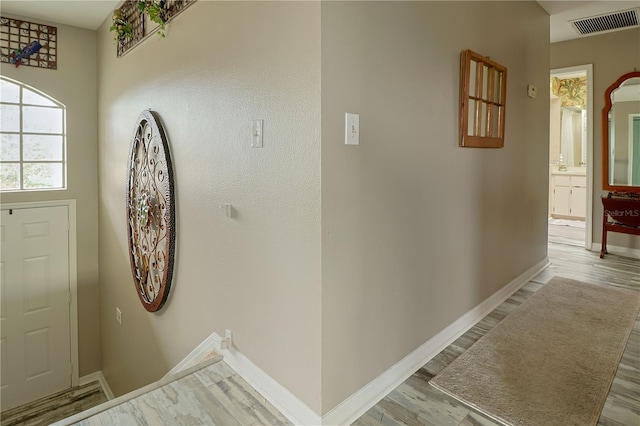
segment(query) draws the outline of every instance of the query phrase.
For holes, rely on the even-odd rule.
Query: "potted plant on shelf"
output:
[[[123,13],[120,9],[116,9],[113,13],[112,20],[113,24],[110,28],[109,27],[110,31],[115,33],[114,37],[114,41],[118,43],[122,44],[132,37],[132,26],[130,22],[125,18]]]
[[[137,2],[138,7],[143,14],[147,14],[150,20],[158,24],[160,29],[156,33],[164,38],[167,19],[165,6],[166,2],[165,0],[142,0]]]

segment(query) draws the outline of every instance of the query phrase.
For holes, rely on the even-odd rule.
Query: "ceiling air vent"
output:
[[[640,26],[640,22],[638,8],[629,10],[611,13],[570,21],[574,28],[582,35],[598,33],[601,32]]]

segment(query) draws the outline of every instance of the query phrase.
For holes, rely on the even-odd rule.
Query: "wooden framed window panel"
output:
[[[461,56],[460,105],[460,115],[459,120],[460,146],[465,147],[490,148],[500,148],[504,146],[504,138],[506,103],[507,68],[493,61],[470,50],[464,50]]]

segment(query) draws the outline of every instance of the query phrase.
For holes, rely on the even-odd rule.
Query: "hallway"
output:
[[[539,274],[507,300],[434,358],[355,422],[356,426],[389,425],[458,425],[462,426],[481,425],[498,425],[494,421],[453,399],[428,384],[432,378],[540,288],[554,276],[561,276],[596,284],[613,286],[640,291],[640,264],[638,260],[610,255],[601,260],[597,254],[563,241],[559,243],[549,242],[550,266]],[[598,423],[602,426],[636,426],[640,421],[640,319],[637,319]]]

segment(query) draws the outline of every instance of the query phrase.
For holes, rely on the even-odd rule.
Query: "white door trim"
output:
[[[579,72],[586,72],[587,80],[587,163],[586,167],[587,181],[587,197],[585,247],[588,250],[593,250],[593,188],[594,152],[593,129],[593,64],[580,65],[550,70],[550,76]]]
[[[69,217],[69,275],[69,282],[71,298],[70,309],[70,332],[71,346],[70,350],[71,356],[72,369],[71,386],[78,386],[79,377],[78,346],[78,321],[77,298],[77,256],[76,233],[76,200],[55,200],[36,202],[1,203],[1,210],[15,209],[38,208],[64,206],[68,207]]]

